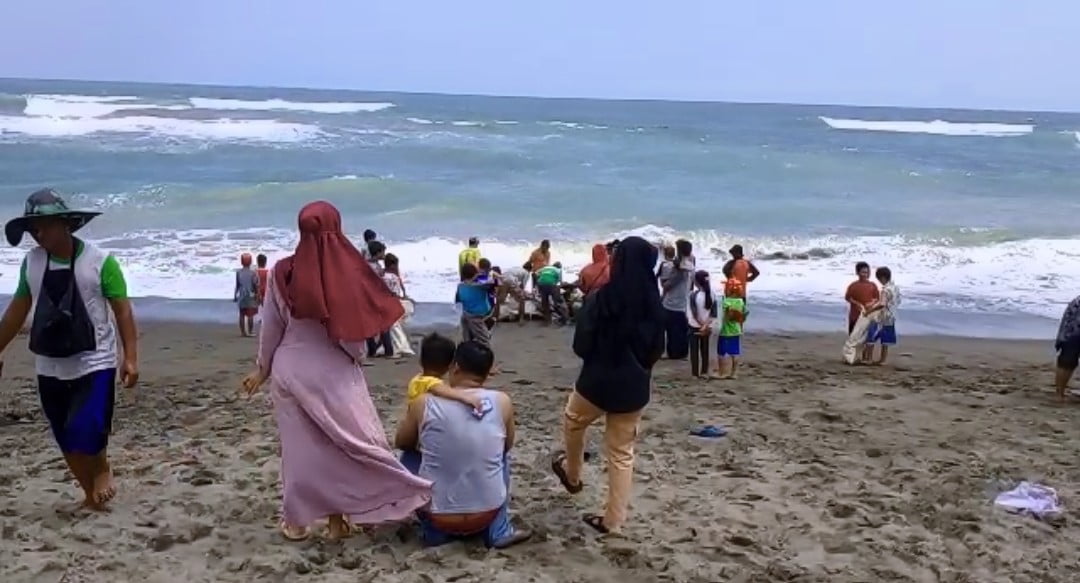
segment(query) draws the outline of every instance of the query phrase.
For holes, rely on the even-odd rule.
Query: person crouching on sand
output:
[[[39,394],[43,411],[68,466],[85,494],[84,506],[100,511],[114,496],[116,491],[106,451],[112,426],[118,358],[116,336],[118,328],[122,353],[119,375],[124,388],[133,388],[138,380],[137,331],[124,275],[115,257],[73,236],[75,232],[100,213],[69,210],[62,198],[52,190],[40,190],[27,199],[24,216],[9,221],[4,229],[9,244],[17,246],[28,232],[37,244],[24,258],[16,290],[0,322],[0,353],[11,343],[33,308],[29,347],[34,354]]]
[[[254,320],[260,304],[259,297],[260,282],[256,271],[252,269],[252,258],[250,254],[244,252],[240,257],[241,268],[236,271],[235,281],[234,300],[238,306],[239,313],[238,322],[242,337],[254,337]]]
[[[435,546],[448,543],[457,538],[482,536],[487,546],[502,549],[524,542],[532,536],[530,531],[513,527],[509,514],[510,488],[510,454],[515,441],[514,409],[510,397],[502,392],[484,388],[494,361],[494,355],[489,347],[470,341],[457,346],[453,365],[448,379],[453,391],[463,392],[486,403],[484,414],[477,415],[434,393],[421,395],[410,404],[396,431],[394,444],[403,451],[401,462],[411,471],[433,484],[431,505],[417,513],[425,546]]]
[[[342,231],[340,212],[329,203],[321,201],[308,204],[299,212],[299,240],[294,254],[278,262],[272,271],[260,334],[257,368],[242,380],[242,389],[250,397],[268,381],[280,438],[283,514],[279,529],[287,540],[300,540],[310,537],[309,525],[328,516],[330,539],[338,539],[352,534],[351,522],[370,524],[403,520],[430,501],[431,483],[410,473],[398,461],[391,449],[359,364],[364,355],[364,340],[390,328],[405,313],[400,303]]]
[[[875,277],[881,285],[880,296],[877,302],[867,310],[867,314],[879,313],[878,317],[870,323],[867,334],[867,343],[863,356],[863,362],[878,365],[886,363],[889,347],[897,345],[896,320],[896,310],[900,303],[900,290],[893,281],[891,271],[888,267],[879,267],[875,272]],[[881,345],[879,358],[873,362],[874,343]]]
[[[1080,362],[1080,295],[1067,305],[1061,319],[1057,336],[1055,340],[1055,348],[1057,355],[1055,378],[1055,387],[1057,396],[1060,402],[1066,402],[1066,390],[1071,379]]]
[[[526,321],[526,303],[528,296],[525,290],[531,270],[531,265],[527,263],[519,268],[512,267],[504,272],[496,265],[491,270],[498,275],[496,279],[498,285],[496,297],[496,315],[501,318],[501,307],[509,296],[517,302],[517,320],[520,325],[524,325]]]
[[[551,469],[565,489],[573,495],[582,490],[581,472],[584,461],[586,431],[591,424],[604,416],[604,450],[607,461],[608,492],[604,515],[584,515],[584,522],[599,533],[618,531],[625,522],[631,495],[635,444],[642,413],[650,399],[653,367],[664,351],[665,311],[661,304],[653,270],[657,257],[657,249],[641,237],[629,237],[622,242],[612,261],[609,283],[587,298],[578,315],[573,340],[573,351],[583,360],[580,373],[564,409],[563,435],[565,451],[553,455]]]

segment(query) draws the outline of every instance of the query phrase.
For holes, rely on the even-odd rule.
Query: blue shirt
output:
[[[455,303],[461,303],[464,313],[474,316],[486,316],[491,312],[492,307],[488,294],[488,288],[484,286],[467,283],[459,283],[457,290]]]
[[[490,272],[481,271],[476,278],[475,283],[486,286],[489,302],[492,307],[495,305],[496,297],[496,289],[497,285],[495,280]]]

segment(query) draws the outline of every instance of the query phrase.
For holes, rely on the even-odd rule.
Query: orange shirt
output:
[[[879,291],[877,285],[868,280],[866,281],[858,280],[849,285],[844,299],[852,300],[864,306],[868,306],[879,299]],[[849,305],[849,322],[854,322],[860,317],[860,310],[854,305]]]

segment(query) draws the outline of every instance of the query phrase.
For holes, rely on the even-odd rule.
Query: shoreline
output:
[[[1042,341],[1052,347],[1059,320],[1025,314],[966,313],[943,310],[901,309],[898,318],[898,329],[901,339],[911,336]],[[774,304],[752,299],[747,331],[749,335],[763,334],[829,334],[841,332],[845,327],[846,307],[842,304]],[[144,323],[222,325],[235,324],[237,315],[235,303],[227,300],[188,300],[154,297],[132,297],[138,321]],[[450,303],[418,303],[413,317],[406,326],[410,333],[431,328],[457,327],[457,313]],[[9,301],[10,295],[0,295],[0,304]]]

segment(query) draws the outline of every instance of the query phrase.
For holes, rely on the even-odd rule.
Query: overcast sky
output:
[[[517,95],[870,104],[1025,109],[1080,110],[1080,0],[997,0],[880,2],[865,0],[575,0],[426,0],[137,0],[38,0],[6,3],[0,13],[0,77],[62,78],[288,86]]]

